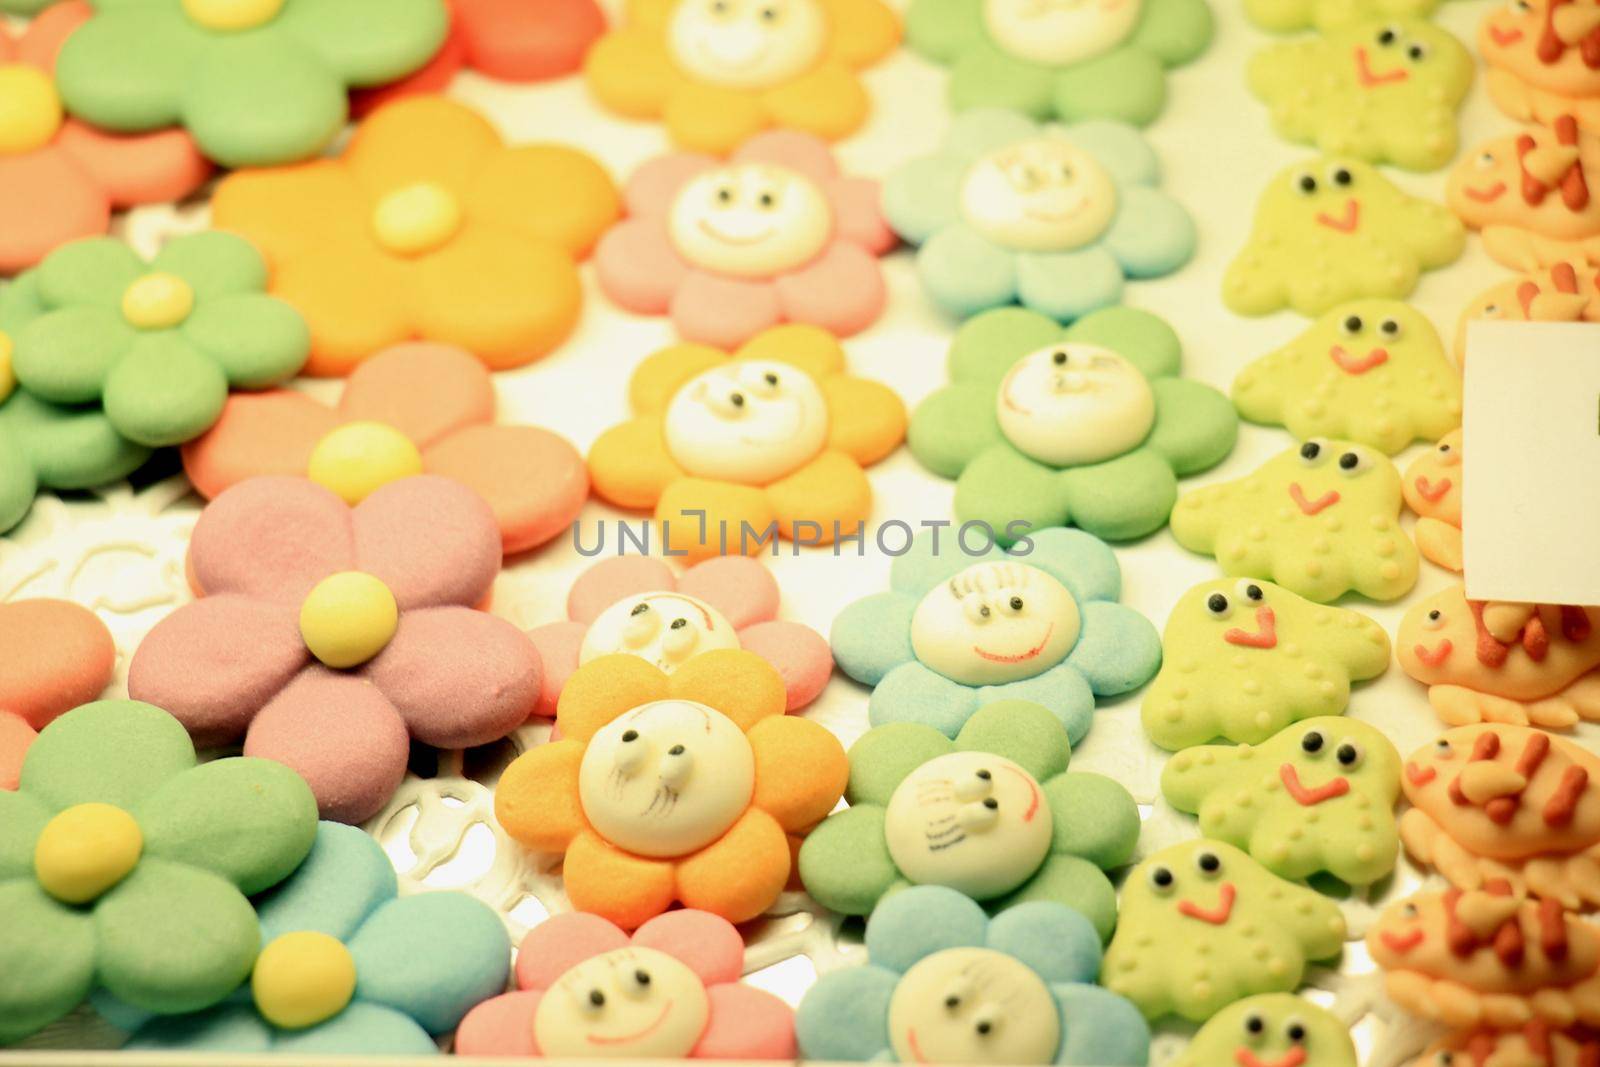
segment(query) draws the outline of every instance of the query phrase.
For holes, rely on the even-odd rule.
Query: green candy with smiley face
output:
[[[1242,1000],[1221,1011],[1200,1029],[1183,1055],[1170,1067],[1218,1067],[1225,1064],[1240,1067],[1357,1067],[1357,1052],[1345,1024],[1333,1014],[1293,994],[1267,994]]]

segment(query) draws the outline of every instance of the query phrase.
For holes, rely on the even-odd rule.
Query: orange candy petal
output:
[[[629,384],[629,399],[632,409],[639,414],[663,414],[677,391],[694,377],[727,362],[730,357],[721,350],[707,345],[683,343],[654,352],[635,368]]]
[[[562,692],[557,708],[557,726],[563,738],[586,743],[596,732],[625,712],[641,705],[668,698],[673,695],[666,674],[639,657],[623,653],[596,658],[573,673]]]
[[[550,431],[528,426],[471,426],[450,434],[423,453],[424,470],[456,479],[476,491],[491,507],[502,532],[504,552],[509,555],[536,547],[561,533],[577,518],[589,494],[589,475],[581,455],[571,443]]]
[[[605,431],[592,446],[587,460],[596,495],[620,507],[638,510],[654,509],[669,485],[685,478],[684,473],[669,456],[665,446],[661,418],[656,415],[628,421]]]
[[[263,475],[305,476],[315,445],[340,422],[333,410],[294,390],[274,390],[261,393],[231,393],[216,424],[205,434],[181,448],[185,471],[201,495],[209,499],[247,478]]]
[[[705,910],[736,923],[752,920],[773,906],[787,884],[791,867],[791,852],[787,838],[775,820],[762,810],[751,808],[720,840],[677,864],[677,896],[687,907]]]
[[[495,792],[495,815],[502,828],[522,844],[537,851],[558,853],[566,849],[586,828],[579,795],[578,778],[585,747],[580,741],[565,739],[534,747],[513,761],[499,780]]]
[[[766,491],[784,537],[832,543],[836,529],[848,534],[871,515],[872,491],[864,472],[854,460],[840,452],[826,451],[805,467],[768,487]],[[815,523],[817,528],[796,529],[800,522]]]
[[[0,605],[0,709],[18,717],[35,729],[41,729],[66,710],[97,699],[111,679],[117,653],[110,632],[94,613],[70,601],[30,598]]]
[[[648,860],[616,849],[592,832],[586,831],[577,837],[567,851],[563,869],[564,884],[570,901],[576,910],[598,915],[625,929],[633,929],[670,908],[675,894],[674,866],[670,861]]]
[[[670,678],[670,694],[673,698],[697,702],[718,710],[747,732],[764,720],[785,715],[787,698],[782,678],[772,666],[756,654],[736,649],[721,649],[702,653],[687,660]]]
[[[492,154],[473,176],[467,195],[467,212],[478,221],[515,231],[529,238],[553,242],[578,259],[587,256],[602,233],[621,216],[621,197],[609,175],[592,157],[573,149],[552,145],[528,145]]]
[[[723,554],[754,555],[771,549],[767,533],[776,516],[767,489],[704,479],[684,477],[666,485],[656,506],[655,517],[663,526],[662,539],[672,553],[683,553],[686,560],[692,564]]]
[[[842,795],[849,778],[849,764],[842,744],[828,730],[812,721],[785,715],[762,720],[748,732],[756,763],[756,791],[751,804],[772,815],[787,832],[798,833],[808,830],[828,815]]]
[[[905,404],[896,393],[883,384],[845,375],[839,375],[822,382],[830,416],[829,447],[850,457],[863,466],[874,464],[894,451],[903,442],[908,424]]]

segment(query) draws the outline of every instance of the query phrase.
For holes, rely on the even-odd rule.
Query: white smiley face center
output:
[[[597,833],[624,850],[648,857],[679,857],[695,852],[719,839],[747,809],[754,790],[754,755],[746,735],[722,713],[693,701],[667,700],[644,705],[624,714],[597,732],[588,744],[579,770],[579,793],[584,815]]]
[[[549,1057],[602,1058],[685,1058],[701,1038],[709,1018],[709,1002],[702,980],[681,961],[655,949],[631,946],[588,959],[572,967],[541,997],[534,1019],[534,1035],[542,1055]]]
[[[710,84],[738,89],[767,89],[788,82],[814,67],[826,48],[828,31],[826,17],[818,0],[682,0],[668,25],[668,47],[675,62],[687,73]]]
[[[807,264],[823,251],[833,231],[832,210],[824,193],[812,179],[782,166],[762,164],[740,164],[707,172],[688,182],[676,197],[668,217],[669,235],[678,253],[693,266],[736,278],[769,279]]]
[[[750,359],[717,367],[694,378],[676,393],[665,415],[665,442],[671,458],[691,476],[763,486],[789,475],[816,457],[826,444],[830,416],[820,390],[810,376],[791,365]]]
[[[1005,147],[974,164],[965,178],[961,194],[962,215],[977,232],[999,246],[1017,251],[1058,252],[1084,248],[1107,230],[1116,212],[1118,196],[1111,176],[1095,158],[1062,138],[1048,136]]]
[[[956,948],[939,951],[919,961],[903,976],[892,995],[888,1011],[891,1044],[900,1063],[999,1064],[1031,1065],[1053,1063],[1061,1038],[1059,1007],[1040,975],[1013,957],[987,948]]]
[[[887,808],[885,831],[890,854],[901,873],[913,883],[945,885],[980,901],[992,899],[1014,890],[1034,875],[1050,850],[1054,819],[1039,785],[1028,772],[1008,759],[980,752],[957,752],[936,758],[916,769],[897,787]]]
[[[623,653],[639,656],[669,675],[693,656],[707,651],[740,648],[738,635],[724,617],[712,607],[695,598],[673,593],[654,593],[618,602],[604,611],[589,627],[579,653],[580,666],[604,655]]]
[[[1016,362],[1003,381],[997,395],[997,418],[1003,434],[1021,453],[1041,462],[1061,468],[1096,463],[1127,453],[1145,440],[1155,421],[1154,395],[1149,382],[1139,370],[1119,354],[1092,345],[1060,344],[1036,351]]]
[[[1047,66],[1060,67],[1097,57],[1112,50],[1133,32],[1140,20],[1142,0],[983,0],[984,23],[992,39],[1005,51],[1021,59]]]
[[[999,685],[1035,677],[1060,663],[1075,645],[1081,628],[1080,612],[1071,593],[1058,579],[1032,566],[1011,562],[977,563],[927,593],[913,615],[911,636],[914,652],[923,665],[956,682],[967,686]]]

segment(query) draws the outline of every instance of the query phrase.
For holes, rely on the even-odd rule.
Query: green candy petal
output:
[[[959,111],[977,108],[1005,109],[1042,121],[1051,118],[1054,76],[1050,69],[1006,54],[985,39],[962,54],[952,67],[949,93],[952,108]]]
[[[1025,457],[1008,443],[1000,442],[975,458],[958,479],[954,506],[957,517],[964,522],[986,522],[1005,544],[1017,538],[1005,536],[1008,528],[1019,523],[1029,524],[1026,529],[1037,530],[1067,524],[1072,517],[1061,473]]]
[[[1142,537],[1165,526],[1177,498],[1177,479],[1169,463],[1154,451],[1142,446],[1119,457],[1096,465],[1068,470],[1061,475],[1065,498],[1075,524],[1084,530],[1106,540],[1123,541]]]
[[[8,433],[17,446],[12,456],[28,469],[28,483],[36,477],[38,484],[51,489],[86,489],[123,479],[142,466],[152,451],[119,435],[103,412],[93,407],[70,407],[47,403],[20,389],[0,409],[0,430]],[[3,473],[8,451],[0,446],[0,499],[6,495],[3,486],[19,475]],[[4,528],[4,505],[0,505],[0,529]],[[29,500],[35,490],[29,489]]]
[[[198,311],[210,300],[224,295],[264,292],[270,278],[264,258],[250,241],[232,234],[215,230],[177,238],[167,244],[151,263],[151,269],[174,274],[184,279],[194,291]]]
[[[1203,0],[1145,0],[1141,21],[1130,42],[1153,54],[1169,67],[1185,64],[1199,56],[1210,44],[1214,29],[1214,21],[1211,10]]]
[[[1137,47],[1124,47],[1092,60],[1077,64],[1059,73],[1054,86],[1054,107],[1063,120],[1069,122],[1092,118],[1112,118],[1137,126],[1147,125],[1161,112],[1166,98],[1165,73],[1161,61],[1151,53]]]
[[[1120,354],[1152,380],[1175,376],[1180,372],[1182,356],[1181,342],[1172,327],[1162,319],[1148,312],[1126,307],[1113,307],[1097,311],[1075,322],[1066,332],[1066,339],[1072,342],[1099,345]]]
[[[423,66],[438,51],[450,27],[445,5],[436,0],[289,0],[278,16],[277,25],[300,41],[351,86],[369,86],[391,82]]]
[[[1088,772],[1073,772],[1046,781],[1043,787],[1055,821],[1055,831],[1052,851],[1079,857],[1104,870],[1120,867],[1130,861],[1138,841],[1141,823],[1137,804],[1126,788],[1108,777]]]
[[[73,303],[31,321],[14,339],[14,371],[21,385],[41,399],[60,404],[84,404],[99,401],[112,368],[122,359],[139,335],[117,311],[87,303]]]
[[[905,16],[905,31],[907,42],[912,48],[931,59],[948,64],[953,62],[963,53],[987,40],[979,0],[914,0]]]
[[[1067,771],[1071,756],[1071,744],[1062,724],[1048,709],[1029,701],[1005,700],[986,705],[974,714],[957,736],[955,746],[958,750],[992,753],[1009,759],[1026,770],[1041,784]]]
[[[144,854],[208,870],[227,879],[249,896],[282,882],[305,859],[316,836],[317,804],[307,784],[289,768],[273,761],[249,758],[226,758],[198,766],[170,778],[132,812],[144,833]]]
[[[31,877],[0,882],[0,983],[0,1046],[38,1030],[73,1010],[91,991],[95,973],[95,939],[89,916],[52,900]]]
[[[104,394],[104,410],[116,430],[137,443],[154,447],[182,444],[202,434],[216,422],[228,397],[228,382],[218,364],[190,344],[179,331],[164,331],[140,335],[127,355],[108,374]]]
[[[1069,906],[1091,921],[1104,944],[1116,928],[1117,914],[1117,900],[1115,890],[1104,872],[1093,864],[1075,856],[1060,854],[1051,854],[1034,878],[1010,896],[989,904],[990,911],[998,912],[1017,904],[1034,901],[1052,901]]]
[[[20,274],[10,284],[0,288],[0,329],[14,340],[25,325],[47,312],[39,292],[39,282],[37,269]]]
[[[1010,307],[983,313],[971,319],[958,330],[948,357],[949,374],[953,381],[984,384],[996,391],[1006,374],[1021,357],[1062,340],[1063,330],[1056,321],[1042,314],[1022,308]],[[1082,321],[1087,322],[1096,317],[1092,315]]]
[[[798,864],[802,884],[815,900],[831,910],[848,915],[866,915],[902,878],[889,853],[884,827],[886,811],[875,804],[852,807],[828,817],[808,835],[800,850]]]
[[[17,525],[27,516],[38,489],[37,477],[17,436],[0,421],[0,535]],[[4,408],[0,408],[0,416],[4,415]]]
[[[954,750],[951,741],[936,729],[916,723],[891,723],[867,731],[849,750],[850,776],[846,794],[851,804],[873,804],[886,806],[900,783],[920,765]]]
[[[958,383],[935,392],[917,408],[910,421],[907,437],[912,454],[933,473],[946,478],[956,478],[974,458],[1001,440],[1001,433],[995,411],[995,392],[991,386],[971,383]]]
[[[121,301],[128,286],[147,271],[146,265],[128,245],[114,238],[94,238],[70,243],[50,253],[37,269],[39,298],[45,307],[54,309],[83,304],[120,313]]]
[[[26,755],[21,772],[19,789],[33,796],[52,811],[87,802],[102,802],[130,810],[168,779],[196,765],[194,750],[186,730],[176,719],[153,705],[131,700],[105,700],[81,706],[55,720],[42,731]]]
[[[345,124],[348,108],[345,86],[312,51],[283,29],[272,26],[211,41],[194,70],[185,99],[185,120],[190,132],[207,156],[227,167],[267,166],[298,161],[316,154],[333,140]]]
[[[72,34],[61,49],[56,66],[57,83],[67,109],[76,116],[101,126],[120,131],[141,131],[178,124],[194,64],[205,46],[205,34],[184,15],[177,3],[118,6],[100,4],[96,15]]]
[[[111,994],[133,1006],[161,1014],[198,1011],[222,1000],[248,977],[260,946],[259,924],[247,899],[231,883],[208,871],[145,856],[132,873],[95,904],[93,915],[99,981]]]
[[[275,298],[252,293],[214,298],[195,310],[180,330],[189,343],[215,360],[233,388],[260,389],[282,383],[296,374],[304,365],[310,350],[310,333],[302,317],[288,304]]]
[[[36,799],[24,793],[8,790],[0,790],[0,881],[18,877],[32,878],[33,872],[33,856],[37,838],[53,814]]]
[[[1165,458],[1179,476],[1194,474],[1214,466],[1231,452],[1237,439],[1239,417],[1232,403],[1219,391],[1202,383],[1177,379],[1168,379],[1155,382],[1156,422],[1145,446]]]

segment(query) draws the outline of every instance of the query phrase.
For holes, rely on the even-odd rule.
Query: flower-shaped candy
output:
[[[907,439],[913,454],[934,473],[956,479],[955,513],[959,520],[985,522],[999,533],[1021,522],[1035,528],[1072,524],[1111,541],[1139,537],[1163,527],[1177,498],[1177,476],[1199,472],[1222,460],[1236,440],[1238,418],[1228,400],[1209,386],[1180,379],[1181,348],[1175,333],[1158,317],[1132,309],[1103,309],[1064,329],[1054,320],[1021,308],[990,310],[966,323],[958,332],[948,358],[951,385],[933,394],[914,412]]]
[[[1249,18],[1262,28],[1274,32],[1289,32],[1312,28],[1325,32],[1359,22],[1385,17],[1428,16],[1438,5],[1441,0],[1245,0],[1244,7]]]
[[[490,594],[501,563],[500,535],[489,507],[464,486],[445,478],[423,475],[388,484],[351,509],[333,492],[302,478],[253,478],[223,493],[202,512],[189,545],[191,581],[205,596],[164,618],[141,643],[129,668],[129,691],[139,699],[164,700],[202,747],[244,742],[245,753],[288,763],[310,783],[324,817],[358,823],[379,811],[405,775],[410,740],[456,750],[497,740],[522,723],[535,708],[541,684],[538,652],[512,624],[476,609]]]
[[[753,919],[772,906],[790,879],[794,841],[828,814],[843,793],[849,766],[839,740],[815,722],[786,714],[783,680],[762,658],[743,650],[716,650],[696,656],[670,675],[636,655],[616,654],[593,660],[572,675],[561,697],[556,725],[561,739],[520,755],[501,779],[495,793],[495,815],[506,832],[533,850],[564,854],[563,881],[573,907],[632,929],[667,910],[675,900],[738,923]]]
[[[770,329],[731,353],[700,345],[680,344],[655,353],[636,368],[628,388],[635,418],[603,433],[590,449],[589,466],[596,494],[619,507],[652,511],[663,522],[662,539],[668,550],[695,561],[719,554],[755,554],[775,535],[799,542],[827,544],[858,530],[872,511],[872,490],[863,469],[889,455],[903,440],[906,418],[903,402],[887,387],[846,374],[843,349],[833,337],[818,327],[791,325]]]
[[[577,320],[582,297],[574,259],[585,255],[619,210],[616,189],[601,166],[584,153],[557,145],[507,145],[477,111],[439,96],[404,99],[381,109],[361,124],[340,159],[234,174],[219,184],[213,202],[213,224],[248,235],[263,250],[271,267],[273,292],[301,310],[312,332],[312,351],[306,374],[340,377],[374,353],[405,340],[422,339],[460,345],[495,370],[520,365],[546,354],[566,336]]]
[[[1318,316],[1336,305],[1364,297],[1402,299],[1413,290],[1421,273],[1453,262],[1465,248],[1465,230],[1455,216],[1441,205],[1406,195],[1371,165],[1354,159],[1325,157],[1281,171],[1267,187],[1258,206],[1249,241],[1223,277],[1223,303],[1241,315],[1266,315],[1287,306],[1307,316]]]
[[[597,563],[575,581],[567,597],[568,620],[539,627],[528,634],[540,652],[545,682],[536,715],[554,718],[565,682],[578,667],[604,655],[626,653],[638,656],[670,675],[697,655],[713,650],[742,648],[763,657],[783,678],[790,713],[805,707],[820,694],[832,672],[832,656],[826,639],[807,626],[777,619],[781,590],[766,566],[742,556],[711,558],[688,568],[679,578],[667,564],[650,557],[618,557]]]
[[[561,1058],[794,1060],[794,1012],[774,995],[739,983],[745,956],[743,937],[727,920],[703,911],[686,909],[656,916],[631,935],[599,916],[577,913],[555,915],[530,931],[519,949],[516,972],[520,989],[485,1002],[468,1014],[455,1036],[455,1052],[467,1056],[543,1056]]]
[[[123,479],[143,464],[152,452],[118,435],[103,411],[49,404],[16,387],[6,357],[10,345],[7,333],[0,329],[0,535],[25,519],[40,488],[64,490],[86,489]],[[0,295],[0,322],[4,319],[4,298]]]
[[[873,688],[869,706],[870,723],[911,722],[932,726],[952,739],[983,704],[1016,698],[1044,705],[1063,723],[1074,745],[1090,730],[1096,698],[1121,694],[1142,686],[1158,669],[1161,653],[1159,636],[1147,618],[1118,603],[1122,577],[1113,551],[1101,541],[1078,530],[1049,529],[1030,536],[1008,553],[994,546],[971,553],[956,534],[924,533],[891,566],[891,590],[850,604],[835,620],[830,639],[838,665],[851,677]]]
[[[261,942],[257,919],[246,896],[264,891],[288,876],[307,855],[316,834],[316,804],[304,782],[281,764],[250,758],[228,758],[197,766],[193,745],[179,723],[156,707],[134,701],[104,701],[78,707],[46,727],[25,756],[18,791],[0,791],[0,972],[0,1043],[23,1037],[70,1011],[97,986],[140,1010],[165,1014],[197,1011],[221,1001],[249,976]]]
[[[1478,46],[1487,66],[1486,83],[1491,98],[1502,111],[1519,122],[1549,125],[1565,114],[1576,117],[1581,128],[1600,131],[1600,20],[1596,20],[1591,4],[1560,0],[1516,0],[1489,8],[1479,25]]]
[[[954,890],[939,886],[917,886],[893,894],[876,908],[866,926],[867,965],[824,974],[802,1000],[796,1022],[801,1054],[808,1060],[1071,1065],[1075,1067],[1134,1067],[1148,1063],[1150,1029],[1131,1003],[1093,984],[1100,967],[1101,944],[1090,923],[1072,909],[1050,901],[1025,902],[990,920],[979,905]]]
[[[185,470],[201,494],[209,498],[250,477],[267,474],[308,476],[354,505],[387,483],[423,472],[450,477],[470,487],[494,509],[507,555],[547,542],[574,521],[588,496],[588,474],[581,455],[566,439],[534,426],[495,426],[496,395],[490,373],[471,354],[452,346],[412,342],[387,349],[355,368],[335,409],[319,403],[302,393],[288,389],[231,397],[215,427],[183,448]]]
[[[450,32],[432,61],[406,78],[381,87],[352,94],[352,112],[359,117],[399,97],[444,90],[461,69],[471,69],[497,79],[527,83],[547,79],[577,71],[592,43],[605,31],[605,17],[595,0],[541,0],[533,5],[524,0],[445,0],[451,16]]]
[[[1460,572],[1463,568],[1462,521],[1462,480],[1463,432],[1456,429],[1443,437],[1433,449],[1416,458],[1404,471],[1402,490],[1407,504],[1419,517],[1414,529],[1414,537],[1422,555],[1434,563],[1451,571]]]
[[[1345,1022],[1325,1009],[1290,993],[1263,994],[1236,1002],[1212,1017],[1200,1030],[1172,1067],[1291,1067],[1358,1067],[1357,1052]]]
[[[810,135],[781,131],[759,135],[742,145],[726,163],[708,155],[672,154],[644,164],[629,180],[625,194],[629,216],[603,237],[595,253],[596,274],[604,292],[623,307],[638,314],[669,314],[684,339],[732,348],[783,322],[813,323],[840,337],[856,333],[878,319],[887,298],[878,258],[895,243],[879,209],[877,182],[841,176],[828,145]]]
[[[1600,322],[1600,267],[1580,262],[1564,262],[1495,284],[1481,293],[1461,311],[1456,332],[1454,355],[1458,366],[1465,366],[1468,328],[1471,322],[1482,319],[1541,322]]]
[[[70,708],[95,700],[111,681],[116,659],[116,649],[109,631],[94,613],[68,600],[32,599],[0,604],[0,789],[16,789],[24,756],[41,729]]]
[[[1204,0],[1106,0],[1039,3],[1035,0],[913,0],[907,16],[907,35],[910,45],[931,59],[951,66],[950,101],[956,111],[982,107],[1011,109],[1042,120],[1056,115],[1066,120],[1102,117],[1143,125],[1158,116],[1166,100],[1165,69],[1191,62],[1210,44],[1213,18]]]
[[[58,405],[102,405],[111,427],[128,440],[151,447],[179,444],[203,433],[218,418],[231,388],[260,389],[289,380],[305,363],[309,344],[305,324],[293,308],[265,294],[266,270],[261,257],[249,243],[229,234],[209,232],[172,239],[148,264],[123,242],[112,238],[86,239],[62,246],[0,296],[0,315],[14,346],[11,361],[17,381],[34,397]]]
[[[306,1055],[434,1055],[439,1052],[432,1035],[452,1030],[472,1006],[504,990],[511,953],[499,914],[465,892],[427,892],[399,899],[395,872],[381,846],[358,828],[322,822],[308,858],[290,878],[257,902],[263,948],[252,973],[249,1000],[238,998],[199,1014],[155,1018],[137,1029],[125,1049],[146,1052],[169,1050],[245,1053],[279,1052]]]
[[[1533,128],[1484,143],[1457,164],[1449,176],[1445,200],[1467,226],[1482,232],[1485,248],[1493,259],[1514,270],[1528,272],[1564,261],[1600,263],[1600,190],[1591,190],[1591,185],[1600,185],[1600,137],[1581,132],[1572,116],[1561,116],[1548,128]]]
[[[1244,479],[1207,486],[1186,495],[1172,512],[1170,526],[1176,541],[1192,551],[1215,557],[1227,575],[1268,579],[1308,599],[1325,604],[1352,590],[1375,601],[1395,600],[1414,586],[1419,568],[1416,548],[1398,523],[1402,500],[1400,473],[1388,459],[1365,446],[1337,440],[1314,439],[1281,452]]]
[[[1442,167],[1454,157],[1457,147],[1456,113],[1471,83],[1475,62],[1465,47],[1453,35],[1423,18],[1390,18],[1359,22],[1313,39],[1274,45],[1253,57],[1248,72],[1251,91],[1270,107],[1274,129],[1286,140],[1315,145],[1323,151],[1423,171]]]
[[[87,3],[64,3],[37,17],[22,35],[14,36],[0,24],[0,98],[5,99],[5,113],[0,116],[0,276],[24,270],[65,241],[106,232],[113,209],[180,198],[199,186],[210,170],[187,134],[173,129],[140,136],[118,137],[65,117],[53,78],[55,55],[62,41],[92,14]]]
[[[1139,810],[1127,790],[1109,778],[1086,772],[1067,773],[1072,748],[1058,720],[1044,707],[1022,701],[1000,701],[978,710],[953,741],[929,726],[897,722],[869,730],[850,750],[849,809],[831,815],[806,838],[798,858],[804,888],[823,906],[844,914],[868,915],[881,899],[912,884],[946,885],[996,910],[1039,899],[1068,905],[1091,921],[1102,940],[1109,937],[1116,921],[1116,894],[1104,871],[1127,864],[1139,839]]]
[[[1181,204],[1156,188],[1160,168],[1154,152],[1136,129],[1111,121],[1088,121],[1061,128],[1042,127],[1018,114],[984,109],[957,116],[939,153],[914,160],[893,173],[884,187],[884,212],[900,237],[921,247],[916,262],[924,287],[935,301],[959,317],[1015,302],[1064,322],[1121,301],[1125,278],[1148,278],[1170,273],[1189,261],[1197,241],[1193,222]]]
[[[870,104],[856,71],[877,62],[893,49],[901,36],[898,20],[882,0],[627,0],[625,23],[600,39],[589,52],[584,71],[591,90],[604,106],[629,118],[664,121],[673,142],[692,150],[722,155],[752,135],[772,126],[804,131],[833,141],[850,135],[865,121]]]
[[[1366,300],[1335,306],[1291,343],[1249,364],[1234,381],[1232,396],[1241,414],[1251,422],[1284,426],[1300,440],[1325,436],[1344,438],[1375,447],[1393,456],[1417,439],[1432,440],[1460,425],[1462,406],[1460,375],[1449,362],[1438,334],[1427,317],[1398,301]]]
[[[62,97],[71,114],[108,130],[138,132],[176,124],[184,125],[207,156],[228,167],[272,165],[313,157],[339,135],[347,116],[347,88],[380,85],[417,70],[435,53],[445,37],[449,20],[441,0],[123,0],[114,4],[99,0],[96,13],[63,47],[56,70]]]

